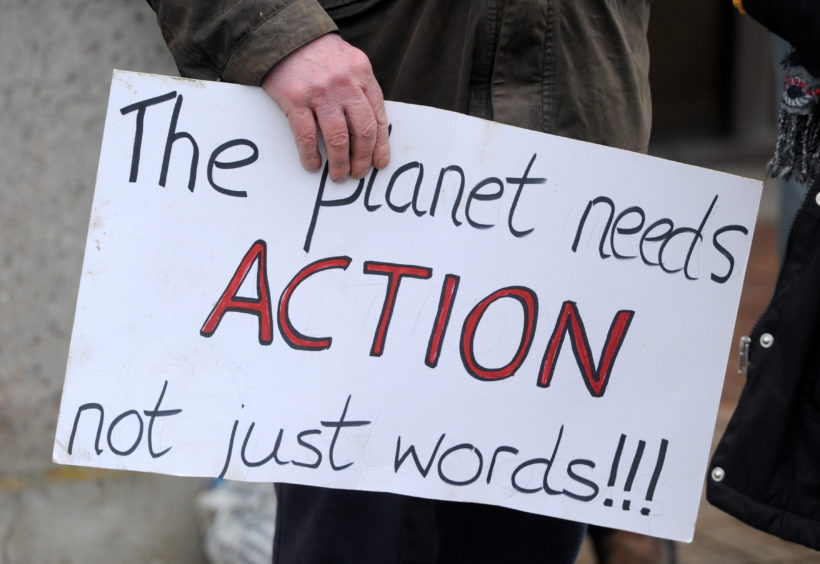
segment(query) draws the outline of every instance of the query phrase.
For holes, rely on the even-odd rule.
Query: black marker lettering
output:
[[[100,442],[104,419],[104,409],[100,403],[86,403],[79,407],[74,422],[71,433],[67,452],[70,456],[73,452],[73,448],[76,432],[78,428],[82,412],[89,409],[96,409],[99,413],[99,417],[98,421],[94,448],[97,455],[101,454]]]
[[[313,452],[316,456],[315,462],[310,462],[312,463],[292,461],[293,464],[297,466],[310,468],[314,469],[320,466],[322,459],[322,453],[317,447],[305,441],[304,437],[321,434],[321,430],[315,429],[301,431],[297,436],[297,441],[300,445]]]
[[[303,247],[304,252],[309,252],[314,232],[318,218],[320,208],[325,207],[344,206],[353,202],[358,198],[362,191],[364,184],[364,178],[358,182],[357,187],[353,193],[346,197],[333,200],[323,200],[328,174],[329,166],[326,162],[321,175],[313,210],[313,211]],[[377,171],[374,167],[368,187],[368,192],[376,175]]]
[[[329,451],[329,459],[331,467],[334,471],[339,471],[351,466],[353,462],[341,465],[336,465],[334,458],[335,449],[341,428],[357,427],[369,425],[372,421],[359,420],[361,421],[345,421],[345,419],[350,402],[352,396],[348,395],[342,414],[338,421],[322,421],[320,422],[323,427],[327,427],[334,428],[334,431]]]
[[[214,167],[222,170],[234,169],[250,165],[258,159],[259,153],[257,146],[249,140],[245,139],[236,139],[222,144],[214,150],[209,159],[207,169],[207,177],[210,184],[216,191],[230,196],[241,197],[247,197],[247,191],[233,190],[217,185],[213,178],[213,171]],[[243,159],[232,161],[221,161],[217,160],[218,156],[223,152],[234,147],[245,146],[251,148],[251,154]]]
[[[472,204],[474,200],[483,201],[491,201],[496,200],[502,197],[504,189],[504,184],[499,178],[491,177],[483,180],[476,184],[468,196],[465,211],[465,216],[469,224],[476,229],[490,229],[494,224],[484,224],[472,219],[470,212]],[[497,190],[490,192],[482,191],[483,187],[493,184],[497,185]]]
[[[615,211],[615,204],[611,199],[604,196],[599,196],[589,202],[583,214],[579,223],[573,243],[571,248],[573,252],[577,252],[577,248],[579,243],[582,232],[590,212],[595,205],[602,203],[608,205],[610,209],[606,224],[602,232],[599,247],[599,253],[602,260],[611,256],[604,251],[604,247],[611,224],[612,224]]]
[[[171,446],[160,452],[155,453],[153,447],[153,434],[154,424],[157,417],[166,417],[178,414],[182,412],[181,409],[159,410],[162,402],[169,382],[166,380],[163,385],[161,392],[153,411],[146,410],[142,411],[144,415],[149,418],[148,429],[148,446],[149,452],[152,458],[157,458],[162,456],[171,450]]]
[[[575,466],[584,466],[594,470],[595,464],[592,460],[577,459],[572,461],[568,464],[567,471],[570,478],[575,481],[590,488],[591,492],[586,495],[577,494],[564,489],[563,493],[570,498],[585,502],[593,500],[599,494],[599,487],[589,479],[579,475],[574,470]]]
[[[137,410],[128,410],[115,418],[110,425],[107,435],[107,442],[110,449],[113,453],[119,456],[127,456],[134,452],[139,445],[143,434],[144,426],[142,419]],[[127,417],[132,416],[130,415],[136,416],[139,426],[137,435],[132,445],[123,451],[115,447],[113,443],[112,436],[117,426]]]
[[[499,446],[493,454],[488,470],[486,481],[489,484],[491,481],[496,462],[498,455],[502,452],[507,452],[517,456],[519,450],[513,447],[507,446]]]
[[[414,205],[422,183],[424,169],[422,164],[414,161],[403,165],[396,170],[392,175],[388,183],[386,190],[385,199],[389,208],[395,212],[402,213],[410,206],[412,202]],[[394,203],[391,198],[397,179],[403,174],[413,169],[417,169],[417,173],[414,187],[412,200],[400,205]],[[426,212],[419,213],[414,206],[414,211],[418,217]]]
[[[130,172],[129,178],[129,182],[133,183],[137,181],[141,151],[142,140],[144,128],[144,118],[147,107],[165,102],[174,99],[177,95],[176,90],[162,95],[144,100],[124,107],[120,109],[122,116],[137,110],[135,132]]]
[[[192,152],[188,184],[188,189],[193,193],[196,180],[196,170],[198,165],[199,149],[196,142],[191,134],[186,132],[176,132],[177,124],[183,101],[183,96],[179,95],[176,100],[166,140],[159,182],[160,186],[166,187],[167,176],[173,144],[183,138],[188,140],[191,144]]]
[[[255,422],[252,422],[247,430],[240,453],[242,462],[248,467],[259,467],[274,459],[277,464],[282,465],[289,464],[289,461],[283,461],[279,459],[278,454],[284,434],[284,429],[280,429],[277,435],[272,451],[265,457],[257,461],[250,461],[247,456],[247,448],[255,426]]]
[[[440,479],[444,482],[450,485],[462,486],[471,484],[479,478],[483,469],[483,457],[480,451],[473,445],[468,443],[464,443],[452,447],[445,451],[439,459],[437,471]],[[463,480],[456,480],[448,477],[444,474],[443,467],[444,461],[452,454],[459,451],[468,451],[476,454],[477,463],[477,467],[473,476]]]
[[[735,261],[733,255],[719,242],[718,237],[724,233],[736,231],[741,233],[744,235],[748,235],[748,229],[739,225],[729,225],[719,229],[714,233],[713,240],[713,245],[727,260],[729,264],[728,271],[723,275],[717,275],[713,272],[710,279],[720,284],[726,283],[730,277],[734,269]]]
[[[410,445],[402,454],[401,449],[401,435],[397,439],[396,451],[394,461],[394,471],[396,474],[409,455],[412,459],[418,471],[423,477],[427,476],[432,466],[441,445],[445,437],[444,432],[439,438],[426,465],[422,464],[417,454],[415,445]]]
[[[511,177],[507,177],[506,181],[513,185],[518,185],[510,210],[508,218],[508,226],[510,233],[517,237],[522,237],[531,233],[535,229],[532,228],[522,231],[517,230],[513,225],[513,220],[519,201],[522,192],[525,185],[538,185],[546,183],[546,178],[529,178],[529,174],[532,166],[538,154],[533,154],[521,178]]]

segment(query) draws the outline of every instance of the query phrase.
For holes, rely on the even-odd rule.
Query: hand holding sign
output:
[[[262,87],[271,96],[288,118],[304,169],[315,172],[322,166],[318,146],[319,132],[324,139],[328,155],[330,178],[337,182],[349,177],[362,178],[372,166],[383,169],[389,162],[388,124],[381,90],[375,78],[367,56],[335,34],[327,34],[301,47],[273,67],[263,81]]]

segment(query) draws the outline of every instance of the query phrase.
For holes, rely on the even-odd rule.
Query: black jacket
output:
[[[713,457],[707,484],[707,498],[714,505],[754,527],[820,551],[820,179],[810,189],[790,231],[787,248],[772,300],[752,332],[748,361],[748,378],[735,411]]]
[[[801,56],[804,65],[816,76],[820,70],[820,10],[817,0],[743,0],[743,6],[748,14],[765,26],[772,32],[789,41]]]

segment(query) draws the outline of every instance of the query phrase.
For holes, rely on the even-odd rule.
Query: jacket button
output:
[[[711,477],[713,481],[717,482],[721,482],[725,477],[725,471],[719,467],[714,467],[711,472]]]
[[[768,333],[763,333],[760,337],[759,341],[761,346],[764,348],[768,348],[772,346],[774,342],[774,338],[772,334]]]

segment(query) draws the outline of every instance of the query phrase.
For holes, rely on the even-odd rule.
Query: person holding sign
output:
[[[181,73],[189,77],[262,86],[288,117],[302,165],[311,172],[321,168],[320,140],[324,141],[329,175],[334,181],[364,177],[371,167],[382,168],[390,162],[389,123],[383,98],[460,112],[504,123],[635,151],[646,151],[650,122],[647,31],[650,0],[616,3],[593,0],[490,0],[466,2],[439,0],[258,0],[240,3],[231,1],[149,0]],[[436,562],[572,562],[577,555],[585,525],[496,507],[439,501],[425,503],[398,495],[279,484],[275,561],[280,562],[395,562],[408,560],[402,535],[408,505],[435,513]]]

